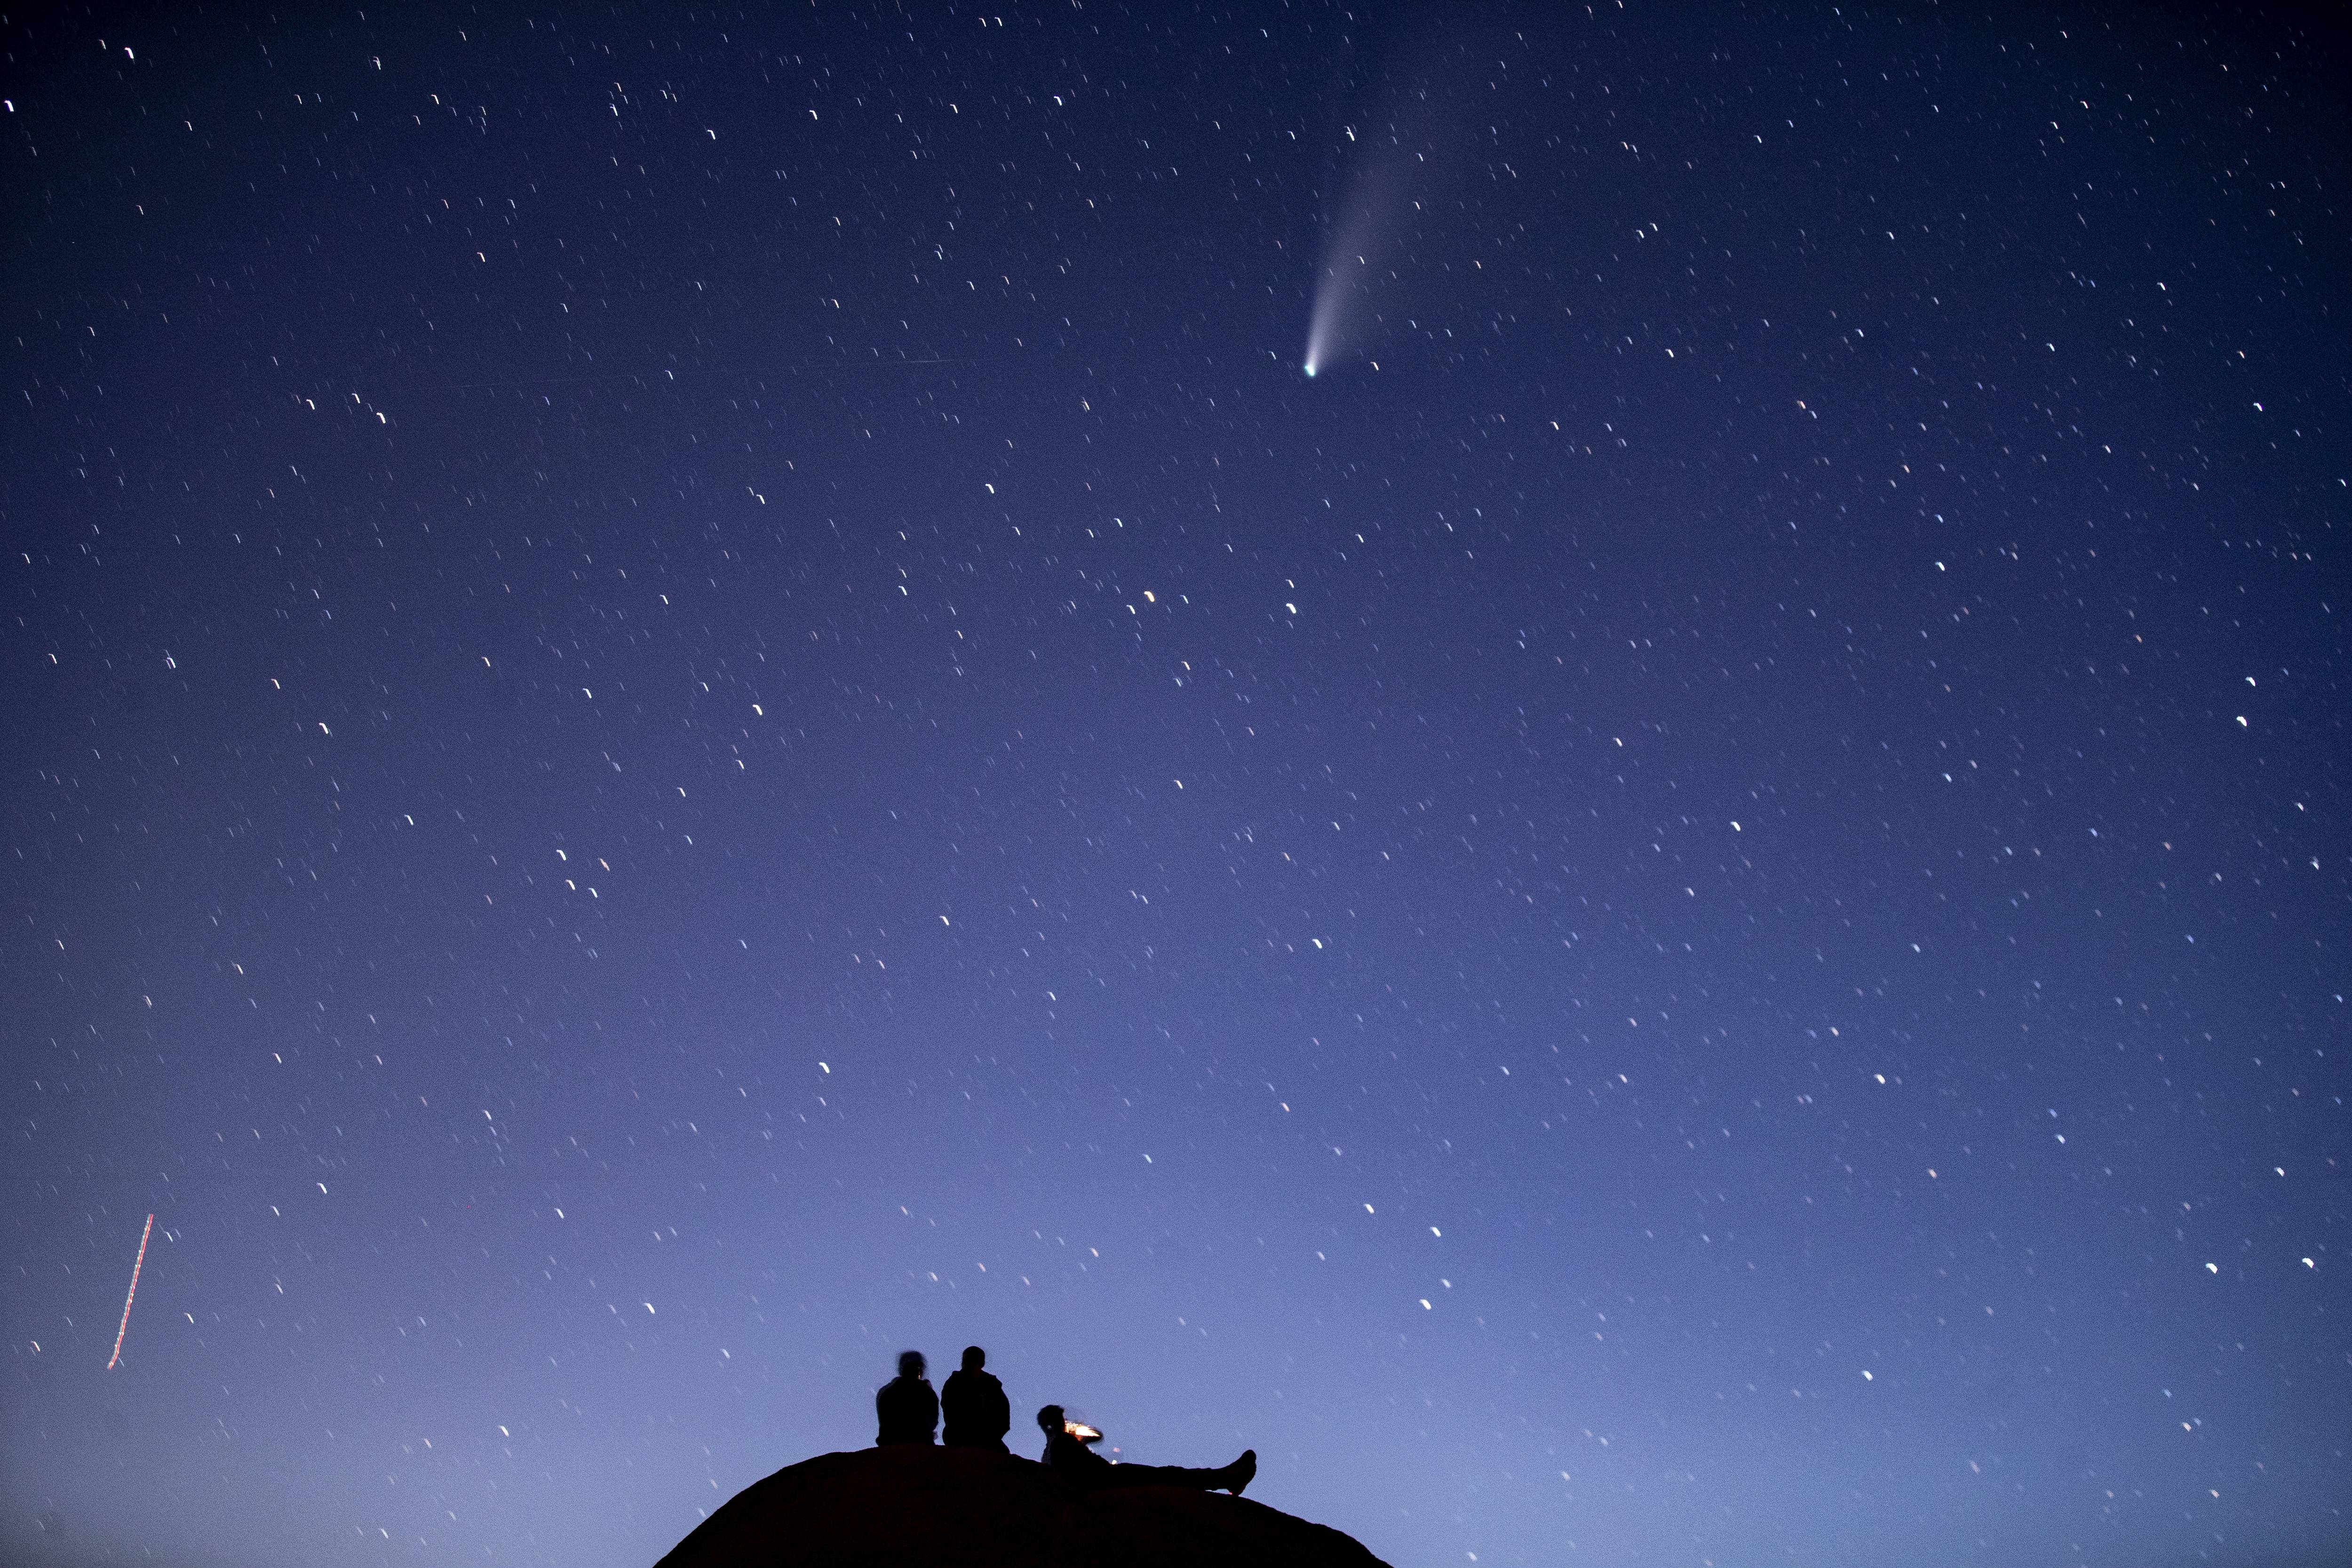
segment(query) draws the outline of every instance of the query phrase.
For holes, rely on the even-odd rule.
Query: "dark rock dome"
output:
[[[1385,1568],[1351,1537],[1244,1498],[1172,1488],[1125,1488],[1086,1493],[1042,1464],[1009,1455],[971,1448],[901,1446],[824,1455],[780,1470],[731,1498],[663,1559],[656,1568],[870,1568],[912,1564],[955,1568]]]

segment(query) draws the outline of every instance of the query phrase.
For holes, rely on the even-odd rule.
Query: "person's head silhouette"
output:
[[[1064,1431],[1066,1418],[1063,1407],[1057,1405],[1046,1405],[1038,1411],[1035,1418],[1039,1427],[1050,1436]]]
[[[984,1349],[976,1345],[967,1347],[962,1352],[961,1370],[974,1372],[983,1369],[986,1358]]]
[[[909,1350],[900,1353],[898,1361],[898,1373],[903,1378],[920,1379],[927,1370],[927,1360],[920,1352]]]

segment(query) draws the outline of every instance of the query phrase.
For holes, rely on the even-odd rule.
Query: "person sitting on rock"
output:
[[[898,1355],[898,1375],[877,1391],[876,1401],[878,1426],[877,1446],[906,1444],[931,1445],[939,1414],[939,1399],[926,1378],[927,1362],[921,1352],[908,1350]]]
[[[948,1377],[940,1394],[944,1420],[942,1442],[948,1446],[969,1447],[1007,1452],[1004,1439],[1010,1426],[1009,1401],[998,1378],[984,1370],[985,1353],[982,1347],[968,1346],[963,1352],[961,1368]]]
[[[1087,1447],[1100,1440],[1100,1432],[1068,1422],[1061,1406],[1050,1404],[1040,1409],[1035,1419],[1046,1436],[1045,1464],[1090,1490],[1139,1486],[1163,1486],[1208,1490],[1225,1489],[1238,1497],[1256,1473],[1255,1450],[1249,1449],[1226,1467],[1213,1469],[1119,1463],[1116,1465]]]

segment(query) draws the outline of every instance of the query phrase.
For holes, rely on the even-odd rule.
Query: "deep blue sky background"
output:
[[[648,1563],[734,1490],[783,1464],[871,1438],[871,1395],[898,1349],[986,1344],[1019,1413],[1063,1401],[1139,1459],[1208,1465],[1258,1448],[1256,1495],[1408,1563],[2309,1565],[2352,1555],[2347,1088],[2345,58],[2286,11],[1917,5],[1861,20],[1823,5],[1424,14],[1087,4],[1008,7],[50,9],[5,19],[5,775],[0,1556],[34,1564]],[[1327,231],[1359,201],[1381,247],[1339,362],[1300,375]],[[104,1371],[147,1213],[157,1222],[121,1366]]]

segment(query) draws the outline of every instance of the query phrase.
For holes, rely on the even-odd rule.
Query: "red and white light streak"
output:
[[[110,1371],[118,1364],[144,1258],[152,1232],[154,1215],[151,1213],[147,1217],[137,1256],[118,1334],[107,1369]]]

